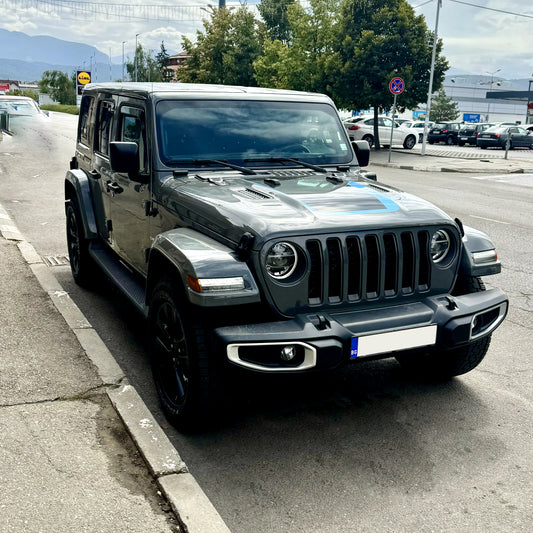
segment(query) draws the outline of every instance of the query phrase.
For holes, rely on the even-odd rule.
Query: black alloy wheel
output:
[[[155,383],[162,407],[169,421],[180,429],[194,429],[206,423],[214,413],[218,391],[218,376],[215,372],[215,365],[212,360],[213,350],[209,349],[210,332],[200,320],[196,311],[189,305],[184,303],[184,291],[179,290],[176,283],[168,279],[164,279],[157,284],[153,292],[149,310],[149,334],[151,365]]]
[[[66,222],[67,244],[68,249],[70,266],[73,278],[78,285],[87,287],[91,285],[95,277],[95,265],[89,254],[89,241],[84,234],[82,221],[78,202],[76,198],[72,198],[67,204],[66,211]]]

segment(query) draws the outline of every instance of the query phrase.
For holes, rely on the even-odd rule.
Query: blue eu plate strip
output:
[[[360,340],[356,337],[354,337],[353,339],[352,337],[351,344],[350,359],[355,359],[358,355],[358,340]]]

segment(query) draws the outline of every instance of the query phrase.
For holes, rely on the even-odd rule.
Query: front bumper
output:
[[[332,368],[355,359],[390,357],[402,351],[429,346],[444,350],[468,344],[493,332],[506,317],[508,306],[508,298],[499,288],[456,297],[447,295],[432,297],[419,302],[382,308],[333,313],[322,313],[299,315],[291,320],[257,324],[249,324],[217,328],[215,334],[229,361],[236,365],[260,372],[290,372]]]

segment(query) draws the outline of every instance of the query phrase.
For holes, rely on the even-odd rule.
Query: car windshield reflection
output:
[[[269,158],[272,164],[276,164],[278,158],[292,158],[321,165],[347,163],[352,160],[352,153],[347,136],[334,108],[326,104],[311,104],[296,102],[214,101],[192,101],[162,100],[157,105],[157,135],[161,160],[168,165],[191,165],[197,160],[218,160],[241,164],[253,164],[254,160]]]

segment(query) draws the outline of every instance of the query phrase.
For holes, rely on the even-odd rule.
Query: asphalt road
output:
[[[416,172],[371,167],[384,182],[400,187],[432,201],[463,222],[487,232],[495,241],[503,266],[503,274],[486,279],[489,285],[503,288],[511,298],[510,316],[495,334],[487,358],[475,371],[444,384],[419,384],[403,373],[393,360],[354,365],[326,375],[286,379],[256,376],[235,376],[231,383],[234,399],[233,414],[223,428],[201,435],[181,435],[169,426],[166,431],[190,469],[233,533],[364,532],[424,532],[529,531],[533,515],[532,385],[533,238],[533,175],[490,176]],[[0,202],[9,210],[16,223],[41,255],[60,258],[65,252],[63,202],[63,178],[74,149],[75,117],[52,115],[48,130],[0,143]],[[156,399],[145,350],[142,321],[122,298],[105,283],[95,293],[79,289],[72,281],[67,265],[50,267],[101,336],[161,424],[167,426]]]

